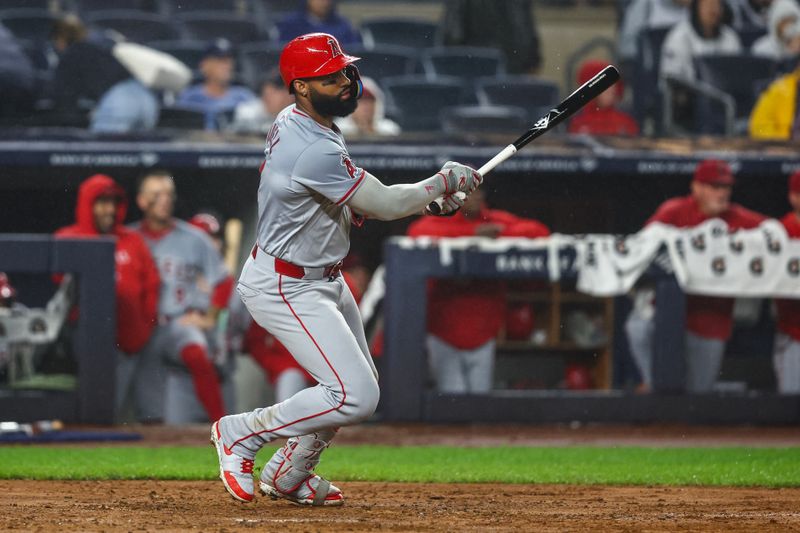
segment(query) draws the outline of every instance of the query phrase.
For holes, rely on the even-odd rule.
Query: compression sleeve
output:
[[[408,184],[398,184],[387,186],[367,172],[364,181],[346,203],[355,211],[369,218],[387,221],[399,219],[408,216],[421,213],[430,202],[445,193],[446,188],[446,181],[440,173],[416,183]]]

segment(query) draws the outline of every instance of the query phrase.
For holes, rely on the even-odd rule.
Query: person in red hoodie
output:
[[[583,108],[569,123],[568,132],[575,134],[634,136],[639,135],[639,127],[636,121],[627,113],[620,111],[617,107],[623,96],[624,86],[621,80],[601,94]],[[584,84],[606,67],[607,63],[595,60],[589,60],[584,62],[579,70],[577,80],[579,85]]]
[[[647,221],[646,225],[657,222],[680,228],[691,228],[713,218],[719,218],[727,224],[730,231],[755,228],[764,221],[766,217],[730,201],[734,179],[730,166],[724,161],[709,159],[701,162],[696,167],[691,185],[691,194],[666,200]],[[687,367],[686,382],[687,391],[695,393],[706,393],[712,390],[720,370],[726,343],[732,332],[734,299],[706,296],[686,295],[686,334],[685,347]],[[641,314],[631,313],[626,322],[626,330],[632,354],[642,376],[643,384],[639,390],[648,393],[652,382],[652,357],[653,328],[652,313]]]
[[[777,317],[777,329],[774,346],[773,362],[776,375],[778,392],[785,394],[800,394],[800,299],[776,299]],[[781,219],[789,237],[793,239],[800,239],[800,170],[790,176],[788,187],[788,197],[792,210]],[[795,262],[793,268],[799,269]]]
[[[122,407],[132,385],[135,393],[134,402],[138,420],[147,420],[149,416],[147,405],[148,384],[135,381],[139,359],[137,355],[148,342],[157,322],[157,311],[159,296],[159,274],[148,247],[139,234],[122,225],[127,212],[128,202],[124,191],[109,175],[97,174],[86,179],[79,188],[76,209],[76,223],[57,230],[55,236],[63,238],[93,238],[103,236],[116,237],[115,260],[118,363],[117,368],[116,404],[118,411]]]
[[[491,280],[453,280],[434,280],[429,284],[428,305],[428,333],[427,344],[431,366],[439,391],[450,393],[486,393],[492,389],[496,337],[502,326],[506,310],[506,286],[504,282]],[[549,235],[549,229],[538,221],[521,218],[507,212],[488,208],[483,191],[477,188],[467,199],[463,207],[452,217],[425,216],[412,223],[408,230],[408,236],[459,237],[467,236],[500,237],[544,237]]]

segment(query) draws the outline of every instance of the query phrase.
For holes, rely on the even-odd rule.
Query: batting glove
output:
[[[438,173],[445,179],[445,195],[454,193],[458,191],[469,194],[479,187],[483,180],[482,176],[475,170],[468,166],[456,162],[448,161]]]
[[[437,203],[441,205],[441,209],[437,214],[430,210],[430,207],[426,207],[424,214],[436,216],[452,216],[464,205],[467,195],[461,192],[457,192],[452,194],[447,194],[437,198]]]

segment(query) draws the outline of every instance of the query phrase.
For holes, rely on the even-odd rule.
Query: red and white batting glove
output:
[[[445,195],[454,193],[459,191],[464,193],[469,194],[479,187],[483,180],[482,176],[474,169],[468,166],[455,162],[449,161],[444,164],[442,168],[438,173],[444,179],[445,189]]]
[[[441,211],[437,213],[432,212],[429,207],[426,207],[425,214],[435,216],[452,216],[464,205],[467,195],[462,192],[458,192],[451,194],[447,194],[437,198],[437,202],[442,206]]]

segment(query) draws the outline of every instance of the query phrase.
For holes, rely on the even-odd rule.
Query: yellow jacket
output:
[[[750,117],[749,128],[750,137],[756,139],[787,140],[791,138],[793,124],[796,114],[797,87],[800,80],[800,69],[795,71],[776,80],[761,94]]]

